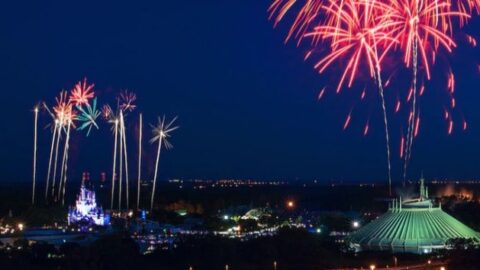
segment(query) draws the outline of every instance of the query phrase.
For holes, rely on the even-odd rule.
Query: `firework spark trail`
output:
[[[343,126],[343,130],[345,130],[349,127],[351,120],[351,112],[348,114]]]
[[[388,179],[389,183],[388,188],[390,197],[392,194],[392,186],[391,163],[391,156],[389,130],[389,125],[385,100],[384,93],[383,82],[382,82],[380,62],[378,56],[377,44],[374,44],[373,47],[375,51],[375,56],[376,76],[378,89],[382,108],[386,142],[387,160]]]
[[[125,169],[125,182],[126,188],[125,186],[126,199],[126,203],[127,211],[129,208],[129,181],[128,162],[128,154],[127,150],[126,137],[125,124],[123,114],[121,116],[121,129],[123,142],[120,143],[123,143]]]
[[[120,109],[120,117],[119,122],[120,128],[119,133],[120,137],[119,142],[119,186],[118,184],[119,189],[118,204],[118,209],[120,213],[121,209],[122,203],[121,204],[122,196],[122,191],[123,171],[123,138],[122,125],[123,113]]]
[[[391,155],[390,144],[389,131],[389,127],[387,113],[383,88],[381,84],[381,79],[379,79],[379,95],[381,100],[381,104],[383,113],[383,117],[385,132],[386,145],[387,153],[388,178],[389,182],[389,194],[391,197],[392,193],[392,185],[391,164]]]
[[[157,154],[155,166],[154,176],[151,197],[150,209],[152,210],[154,202],[158,172],[160,156],[162,145],[165,145],[166,149],[172,148],[172,146],[167,139],[170,137],[170,133],[178,129],[178,126],[173,126],[177,118],[177,117],[173,118],[170,122],[166,122],[165,115],[163,118],[159,117],[157,125],[155,126],[152,125],[153,130],[152,130],[154,137],[149,141],[152,143],[158,142]]]
[[[161,150],[162,145],[163,135],[161,135],[158,140],[157,156],[156,159],[155,165],[154,178],[151,196],[151,199],[150,210],[153,210],[153,204],[155,195],[156,187],[156,183],[158,172],[158,167],[160,158]]]
[[[137,185],[137,209],[140,209],[140,200],[141,176],[141,168],[142,144],[142,113],[140,113],[139,116],[139,139],[138,146],[139,150],[138,157],[138,169],[137,174],[138,172]]]
[[[364,127],[363,134],[363,136],[367,136],[369,131],[369,122],[368,120]]]
[[[404,156],[404,166],[403,179],[404,185],[406,180],[409,162],[411,158],[415,128],[415,120],[417,116],[418,105],[417,105],[419,58],[420,58],[427,79],[431,79],[431,71],[430,62],[434,64],[438,49],[443,46],[449,53],[456,45],[453,39],[448,35],[452,33],[453,26],[451,20],[452,17],[469,18],[468,14],[456,11],[450,9],[451,3],[447,1],[436,0],[432,1],[406,0],[390,0],[388,5],[384,6],[382,16],[387,17],[391,20],[392,35],[400,42],[400,47],[404,52],[404,62],[408,69],[411,65],[413,71],[412,80],[412,86],[407,101],[412,100],[411,120],[408,120],[406,144]],[[428,55],[431,55],[430,60]]]
[[[59,132],[57,138],[56,145],[54,166],[52,186],[51,196],[54,198],[55,196],[55,189],[57,170],[59,149],[60,141],[61,141],[62,131],[66,131],[65,127],[68,121],[73,118],[72,105],[68,96],[68,91],[61,91],[59,96],[55,98],[56,100],[56,104],[53,108],[55,115],[56,119],[58,119],[58,124]],[[63,174],[63,159],[61,168]]]
[[[36,173],[37,153],[37,138],[38,118],[38,109],[37,105],[34,109],[34,140],[33,159],[33,173],[32,178],[33,182],[32,187],[32,205],[36,204],[35,203],[35,193],[36,177]]]
[[[391,23],[387,17],[382,17],[381,21],[377,21],[374,11],[376,7],[374,2],[365,1],[361,3],[354,1],[342,1],[339,6],[332,1],[330,6],[322,6],[326,13],[327,17],[335,18],[334,26],[330,25],[321,25],[314,28],[314,31],[305,35],[315,40],[331,40],[331,53],[317,63],[315,67],[321,73],[334,62],[347,55],[351,55],[344,72],[337,87],[337,93],[339,92],[348,76],[348,87],[352,86],[353,82],[357,75],[361,59],[364,58],[371,76],[377,84],[383,113],[387,154],[387,163],[389,190],[389,194],[391,194],[391,157],[388,119],[385,101],[380,62],[383,57],[379,57],[378,46],[383,45],[385,55],[397,41],[389,35],[389,28]],[[343,128],[345,130],[349,125],[351,118],[351,114],[349,114]]]
[[[56,198],[58,202],[60,199],[64,177],[65,171],[65,165],[68,148],[68,143],[70,128],[70,123],[68,123],[67,126],[66,135],[63,152],[63,156],[61,162],[60,177],[57,190],[57,194]]]
[[[135,102],[137,98],[135,93],[131,92],[127,90],[123,90],[119,95],[117,99],[118,101],[118,107],[120,111],[120,131],[121,137],[120,142],[121,148],[120,153],[121,157],[120,162],[124,161],[125,179],[125,184],[126,204],[128,210],[129,208],[129,181],[128,160],[128,156],[126,138],[126,131],[124,118],[125,114],[123,113],[132,112],[136,107]]]
[[[56,139],[58,127],[58,121],[56,118],[54,121],[54,129],[52,137],[50,153],[49,162],[47,173],[46,184],[45,195],[45,199],[47,202],[48,197],[49,185],[51,174],[52,162],[54,150],[54,146]]]
[[[413,118],[414,120],[416,116],[416,112],[417,102],[416,104],[417,96],[417,87],[418,65],[418,39],[415,34],[413,45],[413,81],[412,96],[413,100],[412,105],[412,120],[409,120],[408,126],[407,137],[407,143],[404,163],[403,180],[403,186],[406,187],[406,182],[408,166],[411,156],[412,149],[413,145],[414,131],[414,123]],[[418,13],[418,3],[416,12]]]
[[[63,173],[63,179],[60,179],[61,184],[63,180],[62,188],[59,187],[58,194],[58,199],[59,201],[61,196],[62,204],[63,207],[65,201],[65,197],[66,185],[68,177],[68,155],[69,147],[70,135],[70,131],[72,124],[71,120],[69,120],[67,130],[66,140],[65,145],[65,149],[64,151],[65,155]]]
[[[55,149],[55,154],[53,170],[53,174],[52,185],[51,196],[53,197],[55,194],[55,186],[56,180],[57,168],[59,149],[60,142],[62,135],[62,123],[59,123],[59,130],[57,135],[57,139]]]
[[[112,178],[111,197],[111,210],[113,210],[114,202],[114,194],[115,186],[116,166],[117,149],[118,131],[118,119],[115,119],[114,122],[114,148],[113,159]]]

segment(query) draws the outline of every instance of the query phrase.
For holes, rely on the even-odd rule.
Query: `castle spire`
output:
[[[424,181],[423,177],[421,178],[420,179],[420,199],[423,199],[425,197],[424,194],[425,196],[424,191]]]

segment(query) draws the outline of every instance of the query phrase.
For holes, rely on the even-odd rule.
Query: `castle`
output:
[[[97,206],[95,192],[86,188],[83,182],[79,194],[78,194],[75,207],[70,207],[68,213],[68,225],[83,225],[92,226],[90,225],[104,226],[108,225],[110,221],[109,215],[104,212],[102,208]]]

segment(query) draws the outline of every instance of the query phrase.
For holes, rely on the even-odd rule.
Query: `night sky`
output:
[[[287,28],[286,22],[274,29],[267,18],[268,1],[185,0],[184,1],[9,1],[0,8],[0,75],[2,128],[0,132],[0,181],[30,181],[33,137],[33,105],[41,100],[51,104],[61,89],[69,89],[78,81],[86,77],[95,84],[100,104],[112,103],[118,90],[128,89],[136,92],[138,109],[127,117],[129,150],[132,176],[136,175],[136,124],[138,112],[143,111],[145,123],[154,123],[158,115],[179,116],[180,128],[171,139],[175,149],[163,152],[160,167],[160,178],[232,178],[321,180],[326,181],[386,181],[385,143],[378,96],[373,84],[366,77],[337,96],[330,90],[322,101],[317,101],[317,95],[324,85],[334,86],[341,70],[338,66],[320,77],[312,67],[314,62],[302,60],[307,48],[296,48],[294,42],[283,44]],[[480,50],[466,45],[464,32],[479,36],[480,22],[478,18],[456,35],[459,45],[452,55],[442,53],[425,94],[420,100],[422,123],[419,137],[415,142],[410,176],[417,178],[422,170],[427,178],[471,179],[480,177],[480,78],[477,68],[480,58]],[[95,180],[101,171],[110,172],[113,141],[109,126],[101,121],[100,130],[94,130],[88,138],[84,132],[75,132],[72,138],[69,171],[72,179],[78,182],[82,171],[89,170]],[[395,72],[391,87],[386,90],[391,126],[394,180],[399,181],[402,175],[399,154],[399,137],[405,119],[392,113],[396,98],[405,94],[410,77],[400,62],[389,59],[390,69]],[[449,63],[457,76],[457,109],[453,111],[456,122],[454,135],[449,136],[441,113],[448,105],[445,84]],[[39,154],[39,181],[45,181],[50,141],[49,116],[43,112],[40,117]],[[145,138],[143,175],[152,178],[155,149]],[[353,109],[352,125],[346,131],[342,130],[345,117]],[[370,135],[363,137],[363,125],[370,118]],[[460,130],[463,116],[469,121],[467,133]],[[359,96],[367,84],[367,99],[361,103]],[[150,126],[143,132],[150,137]]]

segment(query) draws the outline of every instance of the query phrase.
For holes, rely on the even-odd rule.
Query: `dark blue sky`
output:
[[[186,0],[182,1],[22,1],[12,1],[3,4],[0,13],[0,75],[2,128],[0,134],[0,180],[30,181],[33,117],[30,110],[37,101],[44,100],[51,104],[60,90],[69,88],[84,76],[95,83],[100,103],[111,102],[119,89],[131,89],[137,93],[139,110],[143,112],[147,123],[154,123],[157,115],[179,116],[180,127],[171,140],[175,147],[172,151],[163,152],[159,177],[210,178],[287,178],[358,181],[382,181],[386,179],[385,150],[379,103],[375,88],[370,85],[365,103],[359,102],[359,94],[364,85],[360,84],[338,96],[328,93],[321,103],[315,99],[323,85],[335,85],[339,69],[320,77],[312,68],[312,63],[302,61],[305,49],[282,43],[286,32],[285,24],[274,30],[266,12],[269,1]],[[457,101],[459,110],[454,111],[459,128],[463,113],[469,122],[469,131],[446,136],[446,125],[441,116],[444,106],[448,106],[444,86],[445,61],[439,63],[434,72],[434,81],[428,84],[426,94],[421,100],[422,126],[420,136],[416,142],[411,175],[418,175],[423,168],[427,177],[474,178],[480,176],[480,110],[477,105],[480,98],[480,81],[476,67],[480,59],[479,49],[466,47],[463,36],[459,34],[459,47],[454,54],[443,58],[450,63],[457,76]],[[110,171],[111,164],[112,138],[107,125],[102,122],[100,131],[94,131],[88,139],[81,131],[73,135],[70,170],[73,178],[78,179],[81,171],[90,170],[95,177],[101,171]],[[402,83],[409,82],[409,77],[398,63],[393,62],[397,84],[387,91],[387,100],[392,121],[394,179],[399,180],[401,176],[398,148],[401,120],[391,112]],[[39,179],[44,180],[49,147],[48,115],[42,113],[39,149]],[[134,139],[136,112],[128,117],[132,176],[137,173],[133,165],[137,150]],[[155,147],[145,142],[145,158],[144,175],[151,178]],[[342,132],[344,119],[354,105],[351,129]],[[463,31],[478,35],[480,25],[477,19]],[[368,118],[371,123],[371,133],[366,138],[362,136],[363,125]]]

